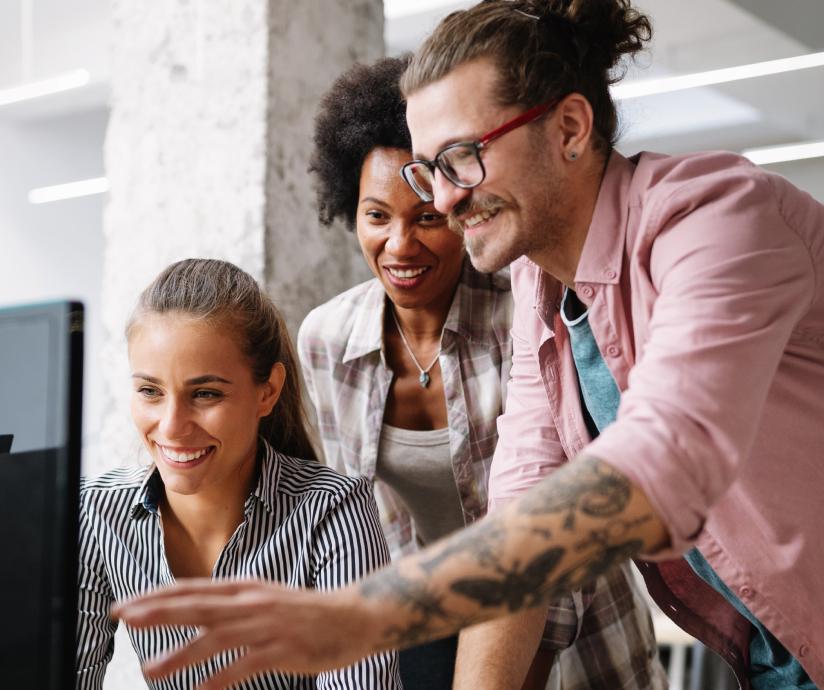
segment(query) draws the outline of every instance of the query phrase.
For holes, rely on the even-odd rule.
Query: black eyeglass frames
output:
[[[417,159],[404,164],[400,170],[400,175],[424,203],[433,201],[433,187],[436,168],[451,182],[458,187],[466,189],[474,188],[482,183],[487,174],[481,158],[481,151],[492,141],[542,116],[559,101],[555,100],[535,106],[472,142],[458,142],[447,146],[440,151],[433,160]]]

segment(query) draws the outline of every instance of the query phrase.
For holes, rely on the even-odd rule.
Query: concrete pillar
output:
[[[370,276],[352,235],[340,227],[324,228],[317,223],[315,193],[307,170],[314,116],[318,99],[345,67],[356,61],[371,62],[383,55],[383,9],[381,0],[353,0],[290,2],[273,2],[270,20],[270,50],[269,141],[267,165],[268,191],[266,218],[266,284],[269,292],[283,312],[294,338],[302,318],[311,309],[344,289]]]
[[[384,53],[382,0],[169,0],[161,3],[111,0],[113,20],[111,111],[105,154],[110,193],[104,220],[103,325],[105,334],[101,352],[105,404],[99,455],[85,464],[84,473],[92,475],[109,468],[139,461],[139,443],[128,415],[129,380],[123,327],[141,289],[169,262],[192,256],[222,258],[234,262],[263,282],[284,312],[293,332],[308,309],[366,276],[351,237],[339,228],[319,228],[315,216],[315,195],[307,174],[312,122],[318,98],[338,73],[355,61],[371,61]],[[136,664],[125,637],[119,635],[105,687],[109,690],[143,687]]]

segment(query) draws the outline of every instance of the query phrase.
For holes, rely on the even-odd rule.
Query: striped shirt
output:
[[[257,485],[244,504],[245,517],[220,554],[213,570],[213,578],[261,578],[294,587],[328,590],[356,580],[390,560],[368,481],[343,477],[318,463],[281,455],[263,443]],[[81,489],[77,690],[102,689],[104,673],[113,651],[116,623],[109,618],[109,609],[114,601],[174,582],[164,548],[158,500],[164,490],[157,468],[117,469],[93,480],[84,480]],[[374,656],[352,666],[313,677],[273,673],[257,676],[233,687],[251,690],[346,689],[401,689],[395,653]],[[141,663],[163,652],[182,645],[196,636],[195,628],[127,630]],[[236,657],[236,652],[227,652],[163,681],[146,681],[152,690],[180,690],[192,688]]]
[[[381,520],[393,558],[417,549],[414,526],[405,506],[392,490],[375,478],[383,418],[393,374],[387,363],[382,341],[386,295],[379,281],[374,279],[346,291],[309,313],[298,334],[298,349],[309,394],[315,406],[326,463],[344,473],[374,481]],[[466,524],[485,515],[490,465],[498,439],[496,421],[503,411],[512,353],[511,326],[513,308],[508,270],[493,274],[478,273],[467,260],[444,326],[440,363],[446,400],[452,467]],[[663,690],[667,683],[660,663],[648,608],[627,567],[614,571],[570,595],[560,597],[549,606],[542,647],[559,650],[550,681],[551,688],[611,690]],[[549,417],[534,426],[535,433],[552,429],[553,421]],[[518,463],[519,453],[512,452],[513,463]]]

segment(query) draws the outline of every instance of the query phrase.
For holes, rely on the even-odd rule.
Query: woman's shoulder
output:
[[[367,479],[360,476],[346,476],[329,467],[311,459],[301,459],[275,452],[277,458],[278,474],[277,481],[269,485],[276,486],[276,492],[296,498],[313,495],[327,500],[331,503],[337,503],[356,495],[370,495],[371,487]]]
[[[146,482],[147,474],[151,468],[145,467],[124,467],[110,470],[98,476],[92,477],[82,477],[80,484],[80,504],[82,513],[109,514],[114,515],[129,509],[137,500]]]
[[[341,332],[349,332],[358,314],[365,309],[370,309],[373,303],[379,303],[383,298],[384,292],[380,283],[375,277],[350,288],[311,310],[302,323],[299,332],[305,336],[315,336],[326,333],[340,336]]]
[[[304,367],[313,370],[324,369],[332,362],[340,361],[348,351],[362,354],[379,349],[382,326],[382,311],[385,295],[382,285],[376,278],[353,287],[312,310],[305,318],[298,331],[297,344],[298,354]]]
[[[81,478],[80,487],[81,494],[86,494],[100,492],[104,493],[115,491],[132,491],[139,490],[143,483],[150,468],[145,467],[127,467],[115,468],[97,476]]]

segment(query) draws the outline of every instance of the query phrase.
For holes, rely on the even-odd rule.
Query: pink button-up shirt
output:
[[[490,502],[504,501],[522,492],[557,466],[584,451],[613,465],[643,490],[670,533],[671,547],[655,559],[676,558],[695,543],[725,583],[796,657],[816,684],[824,688],[824,377],[824,206],[783,180],[732,154],[714,153],[674,157],[645,153],[631,159],[611,154],[575,279],[576,294],[589,308],[589,321],[601,353],[622,393],[617,419],[592,443],[582,417],[577,379],[568,336],[557,315],[562,285],[525,258],[513,264],[513,363],[505,413],[499,420],[499,441],[491,469]],[[747,664],[748,623],[677,559],[643,567],[652,594],[677,622],[721,653],[742,675]]]

